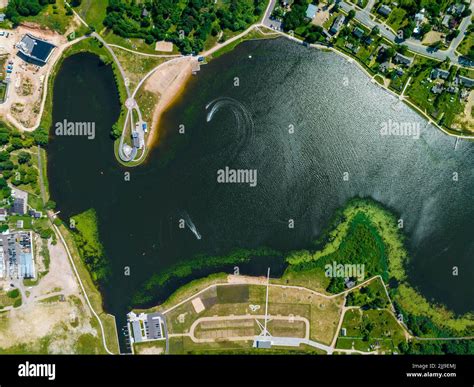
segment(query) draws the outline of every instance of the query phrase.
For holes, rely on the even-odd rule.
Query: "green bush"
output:
[[[8,292],[7,291],[7,296],[11,298],[17,298],[20,294],[19,289],[14,289],[12,290]]]
[[[23,299],[19,298],[15,300],[13,306],[15,308],[16,308],[22,305],[22,300]]]

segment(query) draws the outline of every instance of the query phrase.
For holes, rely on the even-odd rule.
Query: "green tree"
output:
[[[18,155],[18,161],[20,164],[24,164],[29,162],[31,159],[31,154],[27,152],[23,151],[21,151]]]

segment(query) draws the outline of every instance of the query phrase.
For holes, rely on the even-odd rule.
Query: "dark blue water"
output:
[[[162,120],[160,143],[150,155],[146,164],[131,170],[131,182],[124,181],[124,169],[115,162],[109,131],[118,114],[118,103],[110,69],[99,65],[96,59],[86,54],[66,59],[55,83],[53,120],[87,117],[97,121],[98,133],[94,141],[53,136],[49,149],[49,173],[51,194],[65,218],[94,206],[99,216],[101,238],[112,264],[112,277],[102,287],[108,312],[123,316],[130,304],[131,297],[151,275],[198,254],[221,255],[239,247],[251,248],[266,246],[285,251],[309,246],[327,225],[335,210],[355,196],[372,197],[391,209],[403,219],[411,257],[410,282],[429,299],[444,304],[460,314],[474,309],[474,290],[471,283],[474,276],[474,243],[472,237],[474,226],[474,144],[462,140],[454,150],[454,140],[439,131],[394,97],[374,84],[356,67],[335,54],[311,50],[284,40],[245,43],[207,65],[189,83],[184,94]],[[258,170],[258,183],[255,188],[245,184],[219,184],[216,178],[217,170],[227,167]],[[380,128],[390,121],[420,126],[420,139],[406,136],[381,136]],[[202,237],[199,241],[189,228],[180,229],[177,224],[184,211]],[[178,135],[179,124],[185,124],[186,134]],[[452,276],[452,266],[459,266],[459,276]],[[288,229],[288,219],[294,219],[295,229]],[[131,267],[131,276],[124,276],[125,266]],[[458,174],[458,181],[453,181],[453,172]]]

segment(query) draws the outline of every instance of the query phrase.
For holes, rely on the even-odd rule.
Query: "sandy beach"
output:
[[[150,135],[148,136],[147,145],[149,148],[159,139],[159,124],[161,116],[166,109],[174,102],[184,89],[187,82],[190,78],[192,74],[192,58],[183,58],[182,60],[167,62],[148,79],[144,85],[145,90],[159,95],[159,100],[154,109]]]

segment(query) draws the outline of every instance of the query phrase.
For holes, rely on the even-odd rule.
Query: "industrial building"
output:
[[[16,45],[19,50],[18,55],[27,62],[35,64],[42,66],[46,64],[51,56],[56,46],[46,41],[36,37],[31,34],[27,33],[23,37],[21,41]]]
[[[0,278],[18,279],[31,278],[36,278],[36,273],[34,259],[33,237],[31,231],[25,231],[10,233],[8,231],[0,235]]]
[[[164,338],[163,321],[163,316],[159,313],[148,313],[150,314],[141,313],[137,315],[133,312],[127,313],[129,335],[131,344],[147,341],[159,340]]]

